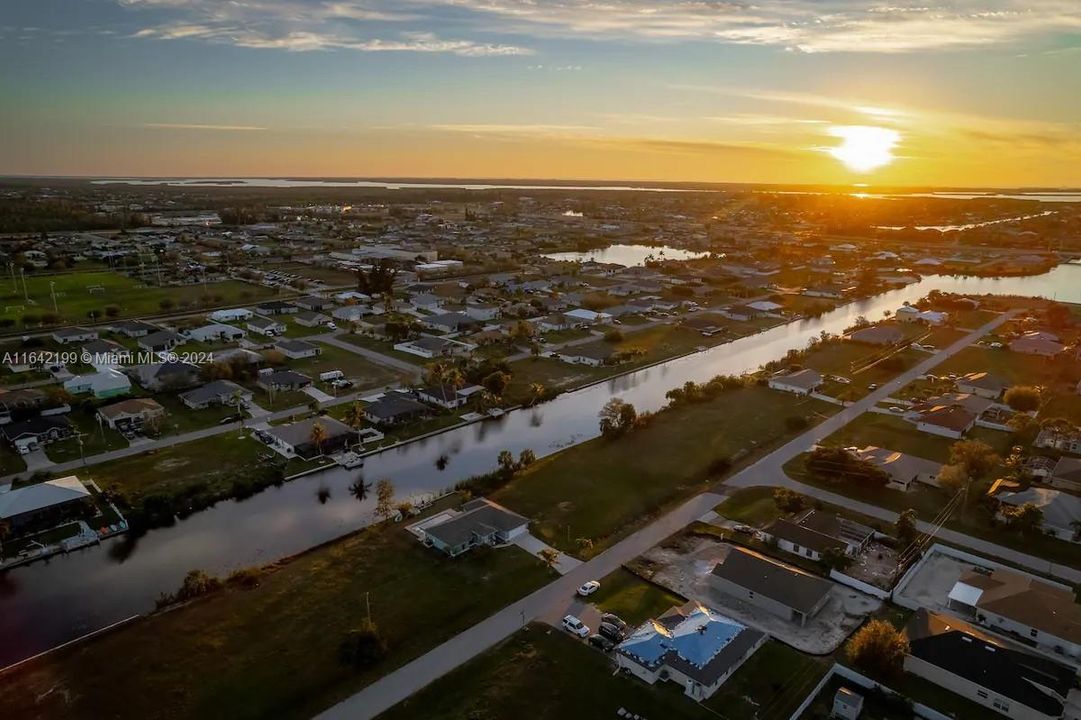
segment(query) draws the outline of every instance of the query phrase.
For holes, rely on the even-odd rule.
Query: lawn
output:
[[[945,360],[933,372],[938,375],[955,373],[961,375],[971,372],[986,371],[998,376],[1010,384],[1035,385],[1046,385],[1052,383],[1059,377],[1060,369],[1057,364],[1045,358],[1012,352],[1007,349],[993,349],[977,346],[971,346]]]
[[[120,433],[111,429],[103,422],[99,423],[95,409],[77,408],[67,415],[77,433],[81,433],[82,447],[82,456],[88,457],[108,451],[127,447],[128,443]],[[51,443],[45,446],[46,455],[54,462],[65,462],[79,459],[81,457],[78,437],[68,439]]]
[[[864,447],[870,445],[907,453],[938,462],[947,462],[949,455],[949,450],[956,440],[918,431],[914,425],[898,416],[867,412],[823,440],[821,444],[839,447]],[[986,442],[998,453],[1007,453],[1011,445],[1011,434],[984,428],[973,428],[964,438]]]
[[[673,606],[682,606],[687,600],[645,580],[625,568],[621,568],[600,580],[600,589],[590,598],[590,602],[604,612],[614,613],[619,616],[631,626],[635,627],[649,619],[658,617]]]
[[[418,367],[418,371],[426,365],[437,361],[437,358],[426,358],[396,350],[392,347],[396,344],[369,336],[350,333],[339,336],[339,339],[345,342],[414,364]]]
[[[263,445],[256,440],[241,436],[240,431],[231,431],[216,436],[156,450],[151,450],[135,455],[84,468],[79,475],[96,482],[103,491],[119,495],[129,507],[137,507],[149,496],[177,497],[224,492],[232,488],[234,479],[272,455]]]
[[[204,409],[197,410],[190,408],[181,401],[177,395],[158,394],[153,396],[155,400],[165,408],[167,414],[157,424],[157,436],[164,436],[181,434],[208,427],[219,425],[220,421],[235,416],[237,412],[236,407],[228,405],[222,406],[215,405]]]
[[[338,347],[321,343],[315,343],[321,348],[321,354],[313,358],[288,361],[288,368],[309,376],[319,385],[324,385],[317,380],[320,373],[340,369],[354,384],[353,390],[368,389],[382,387],[403,380],[403,373],[377,364],[360,355]],[[324,388],[328,393],[332,393],[332,389]]]
[[[55,284],[57,310],[69,323],[85,322],[88,311],[95,310],[104,318],[104,308],[112,304],[119,308],[118,317],[155,314],[164,311],[159,303],[167,298],[176,308],[188,303],[216,306],[247,303],[271,295],[271,290],[237,281],[226,281],[204,285],[157,287],[144,285],[138,281],[115,272],[104,271],[99,272],[33,276],[26,277],[26,287],[31,302],[27,303],[22,292],[13,292],[11,286],[5,283],[0,301],[0,318],[21,319],[24,314],[40,315],[52,311],[53,303],[49,284]],[[103,292],[91,294],[92,287],[103,287]]]
[[[784,644],[771,639],[740,667],[715,695],[703,704],[729,720],[787,720],[804,698],[828,670],[829,663],[801,653]]]
[[[226,589],[174,611],[152,615],[115,632],[49,655],[8,675],[0,689],[0,715],[15,718],[71,718],[136,717],[150,720],[180,718],[293,718],[305,720],[551,580],[551,574],[534,558],[515,547],[473,553],[453,560],[424,547],[398,525],[371,528],[271,567],[251,589],[232,582]],[[338,661],[338,644],[365,618],[367,606],[388,648],[388,654],[367,670],[346,667]]]
[[[9,475],[24,472],[27,468],[25,461],[21,455],[14,451],[8,443],[0,443],[0,475]]]
[[[687,405],[658,414],[650,425],[616,439],[596,438],[538,461],[496,494],[498,500],[535,521],[535,533],[564,550],[591,555],[662,511],[666,505],[702,490],[724,473],[716,463],[740,464],[789,435],[785,420],[796,415],[814,421],[836,411],[836,407],[820,401],[799,398],[757,386],[732,391],[711,402]],[[589,538],[593,543],[592,549],[578,548],[577,538]]]
[[[773,487],[753,487],[740,489],[728,497],[716,508],[716,512],[725,518],[740,523],[756,527],[761,527],[784,514],[778,508],[773,499]]]
[[[379,720],[442,720],[528,718],[532,720],[592,720],[598,718],[616,718],[620,707],[650,720],[715,720],[717,715],[683,696],[678,686],[667,681],[651,686],[630,677],[613,675],[613,663],[600,652],[558,630],[539,624],[533,624],[379,716]]]

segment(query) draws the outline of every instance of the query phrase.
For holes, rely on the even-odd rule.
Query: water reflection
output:
[[[652,257],[657,259],[676,260],[694,259],[708,256],[709,252],[694,252],[668,246],[626,245],[611,245],[606,248],[579,252],[563,252],[544,255],[544,257],[560,261],[583,262],[590,261],[623,265],[627,267],[636,266],[643,266],[648,258]]]

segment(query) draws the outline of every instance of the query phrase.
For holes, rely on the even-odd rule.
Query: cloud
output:
[[[486,43],[475,40],[446,40],[449,49],[433,50],[439,44],[378,39],[372,29],[388,24],[406,25],[422,33],[445,27],[459,28],[468,36],[505,35],[598,40],[694,41],[772,46],[805,53],[859,52],[866,53],[897,53],[984,47],[1081,30],[1081,4],[1075,0],[942,0],[930,5],[893,5],[865,0],[761,0],[751,3],[716,0],[262,0],[116,0],[123,6],[176,17],[147,29],[150,37],[181,37],[170,32],[171,25],[207,28],[208,33],[186,36],[250,47],[279,47],[291,50],[346,48],[375,51],[388,49],[478,55],[528,54],[519,44]]]
[[[234,125],[202,124],[176,123],[143,123],[139,127],[150,129],[202,130],[215,131],[263,131],[268,128],[256,126]]]

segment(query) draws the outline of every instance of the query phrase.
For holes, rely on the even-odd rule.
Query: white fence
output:
[[[889,599],[891,595],[890,591],[885,590],[869,584],[847,575],[832,568],[829,574],[830,579],[864,593],[880,599]]]

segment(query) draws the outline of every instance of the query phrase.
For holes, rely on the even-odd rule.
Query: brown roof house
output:
[[[874,530],[866,526],[840,517],[832,513],[811,509],[792,519],[779,518],[766,527],[761,533],[769,540],[775,540],[779,549],[797,555],[819,561],[831,550],[836,550],[850,556],[858,555],[873,540]]]
[[[916,417],[916,426],[918,430],[945,437],[959,439],[974,426],[978,416],[974,413],[959,405],[937,405],[918,413]]]
[[[1071,589],[1016,571],[1000,568],[990,571],[980,569],[967,572],[955,583],[948,596],[948,606],[953,610],[973,618],[980,624],[1057,654],[1081,659],[1081,606],[1076,603]]]
[[[166,412],[164,407],[154,400],[149,398],[132,398],[100,408],[97,413],[110,428],[117,429],[126,426],[140,426],[146,423],[154,421],[164,416]]]

